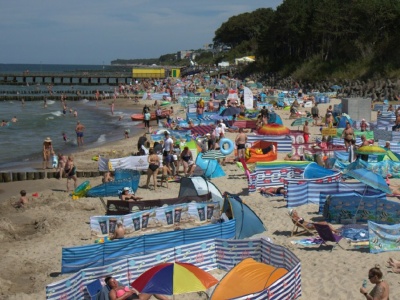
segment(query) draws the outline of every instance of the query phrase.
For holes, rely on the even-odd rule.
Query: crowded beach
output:
[[[2,248],[6,257],[3,261],[0,295],[8,299],[63,299],[89,297],[89,283],[98,282],[102,285],[98,292],[111,299],[129,299],[137,294],[139,299],[220,299],[224,285],[247,280],[252,277],[228,277],[235,272],[235,266],[251,258],[283,272],[268,288],[238,291],[229,298],[267,299],[275,292],[277,299],[359,299],[384,299],[400,297],[399,280],[400,258],[396,251],[400,233],[396,214],[400,212],[398,130],[400,126],[400,109],[395,103],[373,102],[369,99],[344,99],[337,88],[328,93],[304,90],[295,83],[287,90],[278,90],[247,79],[207,78],[201,74],[186,78],[136,81],[130,86],[118,86],[110,98],[97,97],[95,106],[109,108],[111,114],[120,109],[137,111],[130,118],[137,123],[135,133],[123,131],[120,140],[94,148],[85,146],[85,121],[76,117],[76,151],[61,153],[52,147],[52,137],[43,136],[43,160],[35,168],[57,175],[42,180],[16,181],[1,184],[2,214],[0,221]],[[135,259],[149,268],[158,265],[153,258],[168,253],[180,254],[185,245],[189,249],[199,249],[195,257],[181,255],[181,259],[165,258],[163,262],[191,263],[209,272],[214,279],[203,291],[178,294],[147,292],[136,281],[146,269],[126,271]],[[129,240],[131,248],[164,234],[171,240],[146,252],[121,253],[121,257],[111,257],[100,264],[93,262],[78,266],[80,257],[68,262],[68,252],[83,255],[78,249],[83,246],[90,253],[94,247],[114,247]],[[200,181],[220,192],[205,201],[193,194],[183,200],[184,190]],[[246,254],[240,253],[234,262],[221,259],[221,254],[227,255],[245,242],[249,245]],[[216,228],[226,229],[228,233],[202,239],[193,233],[199,230],[214,232]],[[291,261],[262,259],[270,250],[285,254]],[[258,229],[251,235],[232,229],[239,219],[245,229],[253,226]],[[214,262],[207,264],[198,257],[206,257],[219,246]],[[249,220],[234,212],[239,202],[249,214]],[[100,171],[99,176],[87,178],[78,176],[78,172]],[[181,242],[179,234],[193,235],[193,244]],[[60,108],[68,110],[68,99],[61,98]],[[301,279],[286,282],[295,274]],[[289,295],[279,296],[283,290],[290,291]],[[119,206],[130,209],[122,214]]]

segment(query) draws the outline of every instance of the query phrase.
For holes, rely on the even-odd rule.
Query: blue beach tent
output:
[[[224,195],[224,204],[222,210],[223,213],[230,207],[234,218],[236,222],[236,228],[235,239],[244,239],[263,232],[267,230],[264,225],[260,219],[253,210],[244,203],[238,195],[231,194],[226,192]]]

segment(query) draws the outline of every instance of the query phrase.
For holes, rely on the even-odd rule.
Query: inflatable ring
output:
[[[82,197],[86,195],[87,191],[91,188],[90,183],[90,181],[85,181],[76,188],[73,193],[72,196]]]
[[[234,150],[234,144],[230,139],[226,138],[222,138],[220,141],[219,146],[220,144],[220,151],[223,155],[227,155],[231,154]],[[228,144],[228,149],[224,149],[224,145],[227,144]]]

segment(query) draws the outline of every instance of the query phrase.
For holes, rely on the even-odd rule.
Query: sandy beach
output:
[[[45,299],[45,285],[69,276],[70,274],[55,276],[61,269],[61,247],[84,245],[94,243],[90,234],[89,217],[95,215],[104,215],[104,208],[99,198],[83,198],[73,201],[66,191],[66,179],[45,179],[41,180],[0,183],[0,242],[3,255],[0,273],[0,299]],[[390,299],[400,299],[400,275],[387,272],[386,263],[390,256],[400,260],[400,254],[393,252],[370,254],[368,249],[346,250],[336,247],[331,251],[327,248],[304,247],[299,245],[294,245],[290,242],[305,237],[289,237],[293,225],[288,215],[285,200],[276,197],[266,198],[259,193],[247,194],[247,181],[235,164],[227,164],[223,168],[227,176],[211,180],[222,193],[226,191],[237,194],[256,212],[267,228],[266,234],[274,243],[285,246],[298,256],[301,261],[302,295],[301,299],[365,299],[359,290],[363,280],[367,278],[369,269],[379,263],[384,274],[384,280],[388,281],[391,290]],[[73,153],[78,170],[93,171],[97,170],[97,162],[93,161],[92,157],[99,154],[111,157],[120,157],[127,156],[136,151],[136,146],[139,135],[124,139],[121,132],[121,140],[97,148],[78,150]],[[139,188],[136,194],[145,199],[168,198],[177,197],[179,190],[179,183],[169,183],[169,188],[161,187],[155,191]],[[297,208],[298,213],[307,220],[317,221],[323,219],[317,213],[319,208],[315,205],[307,205]],[[25,209],[16,209],[10,205],[17,200],[21,189],[26,190],[31,201]],[[141,104],[134,104],[129,99],[118,99],[117,104],[127,108],[140,108],[146,101],[140,100]],[[290,126],[289,111],[278,110],[284,125],[292,129],[298,129]],[[309,126],[312,134],[311,141],[320,135],[319,126]],[[174,299],[197,299],[197,294],[178,296]],[[89,179],[93,187],[101,183],[101,177]],[[174,108],[176,115],[184,116],[183,110],[176,104]],[[320,115],[325,114],[328,104],[319,104]],[[145,185],[147,175],[142,175],[139,186]],[[236,133],[228,133],[227,138],[235,139]],[[216,277],[221,278],[224,272],[215,271]],[[339,99],[332,99],[331,104],[339,103]],[[279,158],[283,159],[286,153],[279,153]],[[78,185],[86,179],[79,178]],[[368,283],[368,289],[372,289],[372,284]],[[33,193],[38,193],[38,197],[33,197]],[[106,197],[106,199],[116,199],[116,197]],[[376,115],[372,115],[372,120],[376,119]],[[391,181],[398,185],[398,180]],[[154,103],[147,100],[147,104]]]

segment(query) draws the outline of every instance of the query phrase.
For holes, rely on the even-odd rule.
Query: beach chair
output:
[[[297,220],[293,219],[289,212],[288,215],[291,220],[293,224],[293,227],[291,233],[291,237],[294,236],[298,236],[306,234],[310,234],[314,236],[315,236],[315,233],[302,224]]]
[[[87,285],[86,284],[86,288],[90,297],[91,300],[95,300],[99,298],[98,297],[103,288],[102,284],[101,283],[100,279],[96,279],[96,280],[92,282]]]
[[[320,248],[322,245],[326,245],[328,246],[327,242],[333,242],[337,245],[343,249],[344,249],[339,243],[339,241],[344,237],[335,234],[333,233],[328,225],[318,224],[314,223],[314,226],[318,234],[322,241],[321,245],[320,243]]]

